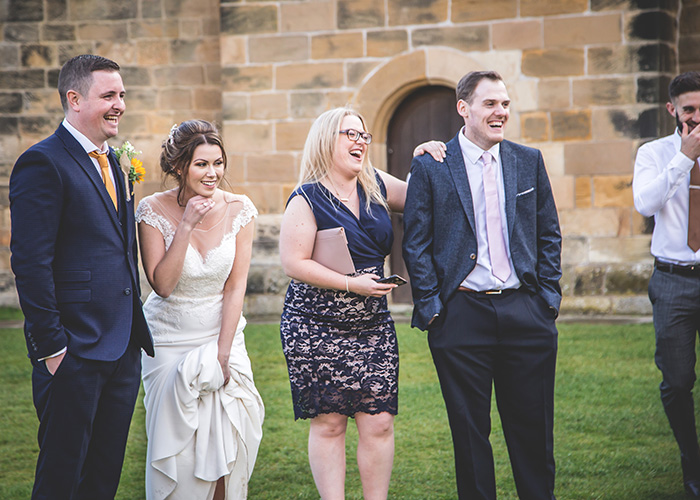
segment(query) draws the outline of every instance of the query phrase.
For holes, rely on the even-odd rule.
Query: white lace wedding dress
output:
[[[143,307],[155,344],[155,357],[142,356],[145,397],[147,438],[146,493],[148,500],[172,499],[193,500],[212,499],[217,479],[225,477],[227,500],[246,498],[248,481],[252,472],[262,434],[264,406],[254,384],[251,365],[246,349],[243,330],[246,322],[241,314],[231,350],[229,362],[231,379],[223,386],[223,373],[217,360],[217,340],[221,324],[223,289],[232,267],[236,248],[236,234],[258,214],[248,197],[226,193],[226,204],[208,214],[195,232],[187,251],[180,280],[168,299],[151,292]],[[159,229],[167,247],[171,244],[179,218],[171,211],[173,191],[145,197],[138,206],[136,220]]]

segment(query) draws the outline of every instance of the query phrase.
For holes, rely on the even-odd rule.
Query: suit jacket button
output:
[[[476,258],[476,254],[472,253],[472,255],[471,253],[469,257],[471,260],[475,260]]]
[[[127,296],[131,294],[131,289],[129,288],[125,288],[123,292],[125,296],[126,294]]]

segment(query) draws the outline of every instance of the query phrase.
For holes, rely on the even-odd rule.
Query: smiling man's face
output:
[[[504,139],[505,126],[509,118],[510,110],[510,100],[504,81],[485,78],[478,83],[475,89],[470,103],[460,99],[457,104],[458,113],[464,118],[465,126],[465,136],[472,142],[486,151]]]
[[[85,96],[69,89],[67,97],[70,109],[67,115],[69,122],[74,126],[97,146],[101,146],[106,140],[117,135],[119,122],[125,110],[125,90],[120,74],[115,71],[100,71],[92,72],[92,82]]]
[[[678,129],[682,132],[682,124],[687,122],[688,128],[688,132],[692,131],[700,122],[700,91],[693,91],[684,93],[678,96],[671,102],[667,104],[667,110],[675,117]]]

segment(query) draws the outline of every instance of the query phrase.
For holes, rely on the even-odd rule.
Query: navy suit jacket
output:
[[[10,180],[10,202],[12,225],[11,260],[21,307],[25,316],[25,335],[30,358],[39,359],[51,355],[66,347],[71,354],[84,358],[105,361],[115,361],[124,354],[131,338],[149,354],[153,355],[152,339],[141,308],[133,196],[127,203],[124,177],[118,167],[113,151],[109,154],[115,180],[119,210],[118,215],[92,160],[73,136],[61,124],[54,134],[23,153],[14,166]]]
[[[433,316],[442,312],[443,306],[456,291],[464,279],[475,267],[478,252],[473,204],[469,181],[457,135],[448,144],[444,163],[436,162],[428,153],[413,159],[404,214],[403,255],[411,280],[414,303],[412,326],[425,330]],[[557,315],[561,300],[559,281],[561,274],[561,238],[557,212],[542,155],[538,150],[506,141],[500,143],[500,154],[505,192],[505,207],[511,254],[515,270],[522,286],[534,294],[541,296]]]

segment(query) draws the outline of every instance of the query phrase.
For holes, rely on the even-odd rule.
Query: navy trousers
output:
[[[555,469],[553,453],[553,394],[558,335],[553,315],[544,300],[522,289],[506,291],[501,295],[488,295],[458,290],[447,303],[443,312],[429,328],[428,340],[446,405],[454,446],[456,474],[459,498],[463,500],[496,500],[496,493],[493,457],[489,440],[491,395],[494,388],[517,490],[520,500],[553,500]]]
[[[32,499],[71,500],[110,500],[115,497],[121,472],[128,433],[139,389],[141,366],[140,349],[131,344],[119,360],[109,362],[84,359],[73,356],[68,352],[53,377],[48,371],[44,361],[33,361],[33,398],[40,424],[38,433],[39,451]]]

